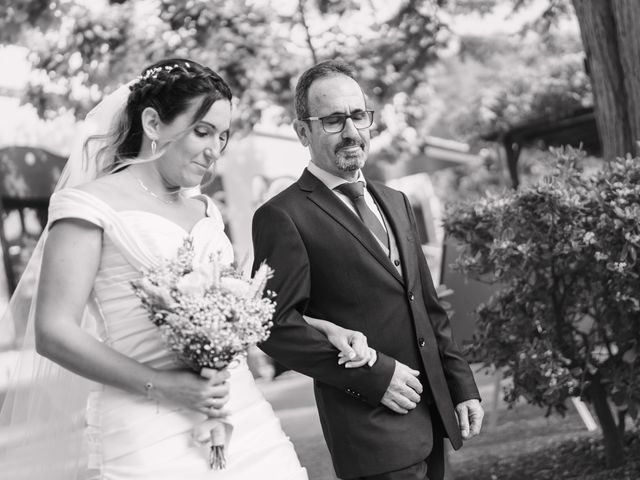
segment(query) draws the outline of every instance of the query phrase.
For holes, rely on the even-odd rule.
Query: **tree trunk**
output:
[[[640,149],[637,143],[640,139],[640,2],[636,0],[613,0],[609,2],[614,14],[620,59],[628,102],[625,106],[628,112],[629,129],[633,148],[630,152],[639,155]]]
[[[599,375],[594,375],[590,379],[589,395],[601,428],[603,433],[603,439],[604,443],[607,467],[614,468],[625,464],[625,454],[621,435],[614,419],[607,399],[607,395],[601,383]]]
[[[640,16],[640,3],[636,0],[572,0],[580,26],[582,41],[585,49],[594,95],[596,120],[603,147],[603,158],[610,159],[630,153],[635,155],[639,152],[636,142],[640,138],[640,26],[637,21]]]

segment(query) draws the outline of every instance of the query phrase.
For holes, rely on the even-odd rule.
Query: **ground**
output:
[[[540,409],[521,403],[511,410],[500,400],[493,406],[495,382],[492,377],[479,374],[478,381],[487,414],[482,435],[466,443],[462,450],[449,453],[448,480],[640,480],[640,433],[636,432],[627,438],[627,452],[630,460],[624,468],[613,471],[604,469],[604,459],[599,430],[589,432],[575,410],[571,408],[564,418],[557,415],[546,417]],[[323,439],[313,397],[311,380],[303,376],[290,372],[271,382],[261,382],[260,386],[272,404],[285,430],[291,438],[303,465],[307,468],[310,480],[336,480],[327,449]]]
[[[511,410],[498,410],[498,422],[494,427],[485,429],[482,436],[467,442],[463,449],[450,455],[450,460],[455,480],[565,480],[640,480],[640,437],[637,433],[627,438],[627,453],[630,458],[627,466],[614,471],[605,469],[600,430],[589,433],[575,411],[570,411],[565,418],[558,416],[544,417],[543,412],[534,407],[521,405]]]

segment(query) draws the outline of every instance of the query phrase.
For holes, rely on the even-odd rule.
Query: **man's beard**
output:
[[[353,141],[343,141],[335,148],[336,156],[336,165],[339,170],[349,172],[355,171],[362,168],[366,162],[366,154],[364,150],[364,143],[357,143]],[[343,147],[358,146],[359,150],[356,152],[347,152],[342,149]]]

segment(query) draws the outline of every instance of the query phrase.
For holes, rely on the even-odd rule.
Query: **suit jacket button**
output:
[[[413,301],[415,298],[414,294],[412,293],[414,292],[409,292],[409,293],[408,297],[410,301]]]
[[[425,339],[421,337],[421,338],[418,339],[418,343],[420,347],[424,347],[426,344],[426,343]]]

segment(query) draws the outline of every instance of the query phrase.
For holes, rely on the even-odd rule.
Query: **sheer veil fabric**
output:
[[[26,329],[16,365],[0,410],[0,472],[3,479],[28,479],[67,480],[91,478],[91,469],[98,466],[90,456],[92,440],[90,431],[85,428],[85,419],[92,414],[87,401],[94,384],[35,353],[34,314],[43,249],[48,229],[47,225],[0,322],[0,338],[12,338],[16,332]],[[125,107],[130,90],[130,83],[120,87],[102,100],[86,117],[55,190],[78,185],[94,179],[114,160],[106,154],[104,161],[99,161],[97,153],[105,144],[113,123]],[[97,338],[102,339],[102,319],[96,302],[90,301],[82,320],[82,327]],[[85,150],[86,139],[95,136],[99,137],[90,142]]]

